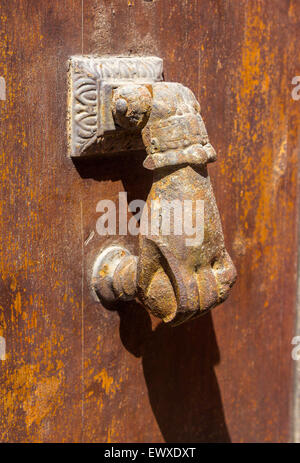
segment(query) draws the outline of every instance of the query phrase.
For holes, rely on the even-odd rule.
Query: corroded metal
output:
[[[204,201],[204,232],[203,241],[188,246],[186,234],[177,235],[173,232],[167,235],[160,233],[156,235],[140,236],[140,257],[138,263],[138,278],[137,282],[139,298],[157,315],[164,320],[179,323],[187,319],[203,313],[225,300],[236,277],[236,270],[225,248],[223,234],[218,210],[207,170],[206,163],[216,160],[216,154],[209,141],[205,126],[200,113],[200,106],[192,92],[187,88],[177,83],[160,83],[153,86],[153,105],[149,120],[143,131],[143,139],[148,155],[143,166],[154,170],[154,181],[147,200],[148,205],[155,198],[168,201],[179,200],[183,202],[189,199],[193,206],[191,210],[194,223],[197,200]]]
[[[206,129],[200,113],[200,106],[194,95],[189,89],[178,83],[139,81],[122,81],[118,79],[114,82],[110,81],[109,97],[103,99],[104,109],[98,117],[110,121],[109,126],[110,136],[114,138],[114,146],[120,147],[125,137],[140,134],[147,156],[144,162],[144,167],[154,171],[153,184],[141,220],[143,228],[139,237],[139,256],[131,256],[126,249],[115,247],[108,248],[102,252],[94,269],[93,284],[96,291],[105,300],[110,302],[117,299],[130,300],[137,296],[152,313],[166,322],[177,324],[206,312],[225,300],[236,278],[236,270],[225,247],[220,217],[207,170],[207,163],[212,162],[216,159],[216,153],[209,141]],[[185,229],[179,234],[174,225],[177,219],[174,212],[171,226],[168,233],[163,233],[162,224],[170,212],[160,205],[166,203],[170,204],[178,200],[182,205],[187,200],[191,206],[190,212],[192,224],[197,221],[196,212],[198,203],[204,203],[203,235],[202,239],[189,242],[190,236]],[[151,226],[153,207],[156,203],[156,213],[160,219],[160,224],[154,232]]]
[[[75,56],[70,58],[69,63],[68,131],[69,145],[69,155],[73,157],[79,157],[96,154],[142,149],[143,145],[139,128],[129,131],[120,130],[115,123],[111,109],[113,89],[118,85],[132,82],[144,84],[152,84],[162,80],[162,62],[160,58],[151,56],[145,57],[105,57]]]
[[[111,303],[118,299],[123,300],[131,300],[135,298],[136,294],[137,257],[130,254],[130,253],[126,248],[119,246],[109,246],[99,255],[94,264],[92,275],[92,287],[96,295],[105,302]]]

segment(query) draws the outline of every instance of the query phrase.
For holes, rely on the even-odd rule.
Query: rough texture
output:
[[[69,59],[68,82],[69,89],[68,102],[68,125],[69,155],[73,157],[87,156],[92,154],[113,153],[133,149],[137,150],[143,148],[139,130],[122,136],[116,137],[116,129],[111,110],[112,100],[112,89],[118,84],[134,81],[144,83],[152,83],[162,80],[162,60],[157,57],[146,56],[142,57],[118,57],[74,56]]]
[[[111,109],[117,128],[114,132],[125,131],[129,133],[133,128],[141,131],[147,155],[143,165],[154,172],[154,181],[141,216],[138,257],[136,255],[137,271],[127,272],[127,265],[112,266],[114,251],[109,252],[110,246],[101,252],[107,253],[107,259],[98,258],[102,263],[96,271],[96,285],[102,296],[117,295],[122,299],[128,300],[127,289],[115,291],[109,282],[117,279],[119,289],[121,281],[132,286],[133,280],[137,282],[137,295],[152,314],[167,322],[178,324],[191,318],[205,313],[226,299],[236,278],[236,270],[225,248],[223,234],[219,214],[207,170],[206,165],[216,159],[216,154],[209,141],[205,126],[200,113],[200,106],[192,92],[180,83],[159,82],[148,86],[132,83],[119,86],[113,90]],[[104,289],[108,285],[108,294],[102,294]],[[124,251],[119,250],[116,255],[123,255]],[[131,300],[136,294],[131,290]]]
[[[216,154],[209,141],[204,123],[200,114],[200,106],[192,92],[181,84],[165,82],[152,85],[153,95],[152,108],[149,119],[142,132],[147,155],[143,166],[155,171],[154,180],[140,221],[147,224],[147,233],[140,233],[140,244],[137,279],[139,297],[153,314],[167,322],[178,324],[191,318],[202,314],[225,300],[236,278],[236,270],[225,248],[223,234],[218,210],[208,174],[206,164],[215,160]],[[155,211],[161,220],[157,230],[152,230],[152,215]],[[197,230],[193,237],[188,235],[187,230],[188,220]],[[189,215],[185,209],[187,202],[191,205]],[[203,204],[203,210],[197,211],[199,204]],[[180,230],[175,226],[179,220],[181,224]]]
[[[0,268],[1,272],[0,311],[0,335],[6,338],[7,359],[0,362],[0,437],[2,441],[166,441],[175,442],[212,441],[286,441],[290,439],[292,380],[291,339],[294,334],[294,317],[296,274],[296,234],[297,150],[300,124],[299,103],[290,99],[291,78],[299,73],[300,4],[295,0],[235,1],[197,0],[181,1],[73,0],[31,1],[1,0],[0,73],[6,80],[6,101],[1,101]],[[67,157],[66,114],[68,57],[77,54],[131,53],[159,55],[164,59],[165,79],[183,84],[192,90],[199,101],[211,142],[219,156],[218,162],[210,165],[210,174],[221,215],[226,245],[236,265],[239,277],[229,299],[212,313],[174,328],[154,323],[140,306],[133,303],[114,311],[101,310],[89,292],[84,272],[86,262],[93,262],[99,247],[108,243],[95,233],[96,205],[100,199],[117,199],[120,190],[129,191],[128,200],[147,197],[153,175],[142,167],[144,153],[132,155],[130,162],[125,158],[76,165]],[[137,253],[137,241],[131,237],[131,251]]]

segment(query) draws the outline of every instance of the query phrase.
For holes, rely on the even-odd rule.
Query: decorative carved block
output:
[[[97,58],[89,56],[74,56],[69,59],[69,85],[68,108],[68,126],[69,156],[76,157],[97,154],[141,149],[144,147],[141,136],[140,130],[125,130],[115,125],[111,111],[111,102],[113,89],[123,84],[131,82],[143,84],[152,84],[163,80],[163,64],[162,59],[155,57],[101,57]]]

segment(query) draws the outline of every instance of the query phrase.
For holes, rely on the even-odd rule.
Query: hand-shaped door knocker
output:
[[[216,154],[209,141],[205,126],[200,113],[200,106],[192,92],[181,84],[162,81],[162,60],[155,57],[115,57],[107,58],[75,57],[70,60],[70,112],[69,123],[71,156],[99,155],[115,151],[126,151],[140,149],[143,145],[147,154],[143,164],[145,168],[153,171],[153,184],[140,220],[139,251],[138,256],[132,255],[124,246],[114,245],[102,249],[95,262],[92,278],[92,286],[100,298],[109,301],[139,299],[152,314],[167,322],[177,324],[202,314],[224,301],[236,279],[236,270],[226,249],[219,214],[207,169],[207,163],[216,161]]]

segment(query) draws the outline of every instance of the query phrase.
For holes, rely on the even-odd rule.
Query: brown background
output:
[[[0,362],[0,441],[187,442],[244,441],[287,441],[291,439],[292,378],[291,339],[294,334],[296,272],[297,148],[300,103],[291,100],[292,76],[299,74],[300,4],[295,0],[240,1],[202,0],[108,0],[104,1],[88,0],[1,0],[0,73],[7,82],[7,101],[1,101],[0,145],[1,199],[0,234],[0,333],[7,341],[7,359]],[[238,280],[227,302],[202,318],[175,328],[152,323],[145,310],[136,304],[126,305],[113,311],[106,310],[93,301],[87,286],[87,270],[104,240],[96,235],[85,243],[97,224],[96,204],[101,199],[116,199],[119,191],[128,191],[129,199],[146,197],[152,179],[141,165],[144,153],[104,161],[75,164],[66,157],[66,125],[67,59],[71,54],[156,54],[164,59],[165,79],[183,83],[193,90],[200,102],[210,138],[219,155],[218,161],[209,168],[222,219],[227,246],[238,270]]]

